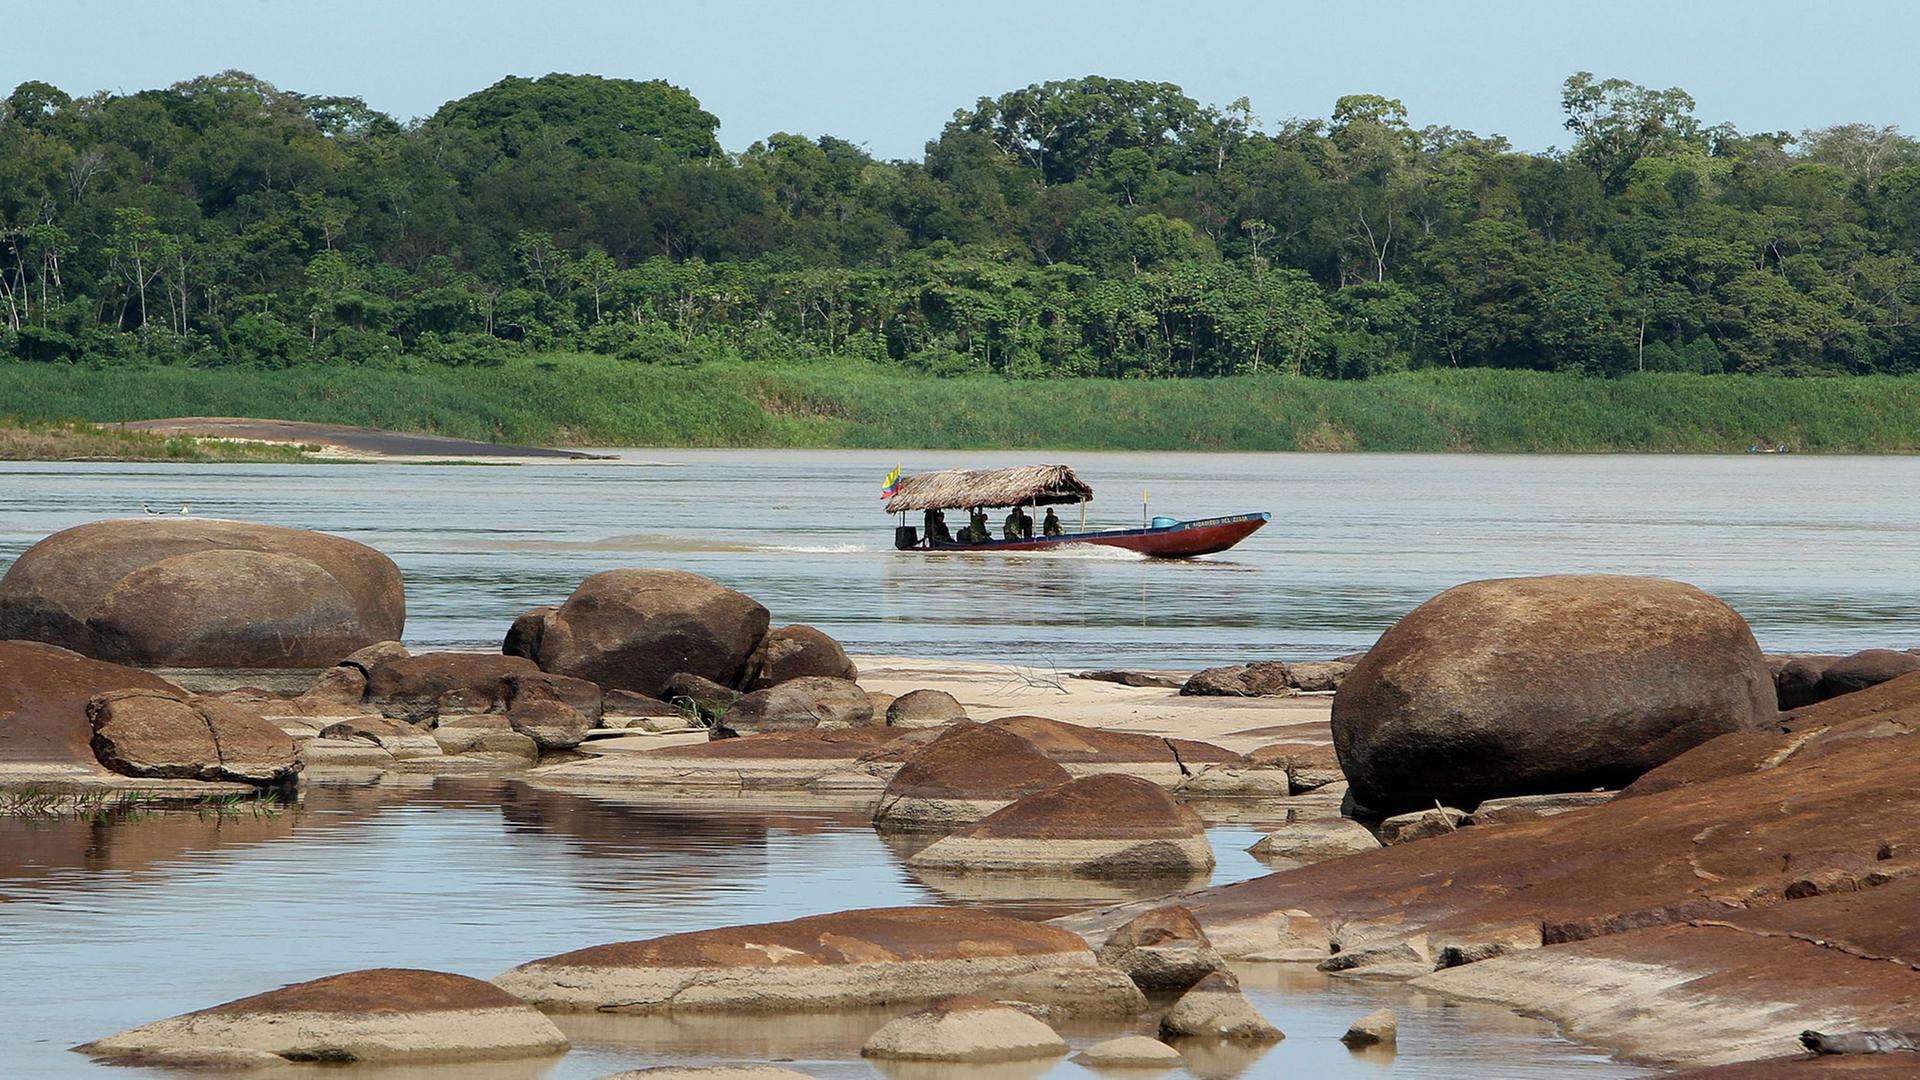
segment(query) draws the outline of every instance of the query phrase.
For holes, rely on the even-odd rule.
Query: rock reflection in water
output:
[[[369,966],[417,966],[487,977],[531,958],[600,943],[860,907],[940,902],[976,905],[1030,918],[1148,895],[1201,882],[1104,883],[1082,879],[914,877],[901,862],[910,847],[878,838],[861,810],[803,810],[771,800],[649,802],[538,791],[508,779],[393,775],[311,785],[297,804],[262,814],[169,812],[97,820],[0,821],[0,948],[10,977],[0,981],[0,1074],[53,1078],[185,1076],[105,1068],[63,1048],[156,1019],[313,977]],[[1240,969],[1249,996],[1290,1038],[1260,1056],[1230,1047],[1191,1047],[1187,1076],[1474,1077],[1589,1076],[1608,1079],[1642,1074],[1552,1037],[1549,1027],[1493,1008],[1447,1005],[1388,984],[1332,979],[1303,966],[1253,965]],[[770,1018],[690,1014],[557,1017],[577,1048],[562,1059],[433,1067],[324,1069],[332,1080],[585,1080],[648,1065],[789,1061],[819,1080],[1007,1080],[965,1066],[880,1067],[857,1057],[860,1045],[893,1013],[871,1010]],[[1399,1056],[1354,1056],[1336,1040],[1354,1018],[1385,1004],[1401,1012]],[[1121,1034],[1151,1031],[1148,1019],[1056,1024],[1075,1049]],[[1062,1080],[1089,1074],[1060,1059],[1019,1067],[1020,1075]],[[1212,830],[1224,870],[1253,830]],[[313,1080],[309,1066],[246,1075]]]

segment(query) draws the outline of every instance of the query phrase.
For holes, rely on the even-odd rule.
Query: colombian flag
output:
[[[901,467],[896,466],[887,476],[880,496],[883,499],[891,498],[899,490],[901,478]]]

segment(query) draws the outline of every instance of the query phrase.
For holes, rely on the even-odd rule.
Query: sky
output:
[[[1810,3],[1805,0],[1614,0],[1601,4],[1472,0],[1371,0],[1367,3],[983,0],[939,4],[858,0],[628,0],[0,0],[0,92],[33,78],[74,93],[131,92],[235,67],[297,92],[361,96],[372,106],[407,120],[512,74],[532,77],[552,71],[667,80],[691,90],[722,121],[721,142],[736,152],[773,131],[837,135],[883,158],[916,157],[957,108],[1035,82],[1090,74],[1174,82],[1202,102],[1224,104],[1245,95],[1268,126],[1288,118],[1324,116],[1343,93],[1375,93],[1403,100],[1415,125],[1437,124],[1508,137],[1517,148],[1537,151],[1569,143],[1558,101],[1562,80],[1580,70],[1693,93],[1701,120],[1751,131],[1793,131],[1856,120],[1920,133],[1919,4],[1898,0]]]

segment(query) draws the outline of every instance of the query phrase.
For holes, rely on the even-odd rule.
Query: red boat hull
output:
[[[977,544],[943,543],[919,548],[941,552],[1010,552],[1044,550],[1073,546],[1090,545],[1120,548],[1156,558],[1190,558],[1228,550],[1271,520],[1268,513],[1256,513],[1187,521],[1161,527],[1074,534],[1014,541],[1000,540]]]

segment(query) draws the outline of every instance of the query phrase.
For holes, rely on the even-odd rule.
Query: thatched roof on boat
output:
[[[903,477],[896,493],[887,500],[885,508],[888,513],[980,507],[1069,504],[1090,501],[1094,490],[1065,465],[1036,465],[1011,468],[976,470],[946,470]]]

